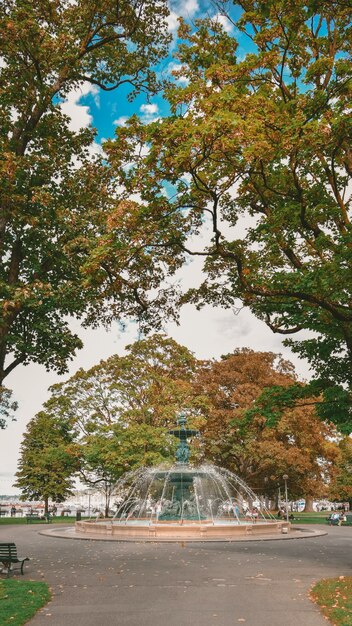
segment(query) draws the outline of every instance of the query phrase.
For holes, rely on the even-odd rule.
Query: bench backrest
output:
[[[15,543],[0,543],[0,562],[7,559],[17,558],[17,549]]]

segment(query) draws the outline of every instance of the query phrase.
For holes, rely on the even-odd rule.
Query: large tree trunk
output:
[[[279,509],[280,501],[279,491],[275,491],[275,494],[273,498],[273,510],[277,510]]]
[[[304,512],[312,512],[314,511],[313,504],[313,497],[311,496],[305,496],[305,505]]]
[[[111,486],[107,480],[105,483],[105,518],[108,518],[109,514],[110,506],[111,490]]]
[[[44,514],[48,514],[49,513],[49,509],[48,502],[49,501],[48,497],[45,497],[44,500],[44,505],[45,509],[44,510]]]

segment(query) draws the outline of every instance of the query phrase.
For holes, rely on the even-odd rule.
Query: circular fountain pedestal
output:
[[[109,535],[119,540],[162,540],[171,541],[194,540],[205,540],[230,541],[240,537],[263,537],[290,531],[290,523],[279,521],[255,522],[243,522],[239,524],[219,521],[215,523],[205,520],[193,523],[189,520],[182,523],[168,522],[150,523],[146,520],[140,520],[140,523],[126,522],[128,523],[113,522],[109,520],[94,521],[93,520],[76,522],[76,532],[92,535]]]

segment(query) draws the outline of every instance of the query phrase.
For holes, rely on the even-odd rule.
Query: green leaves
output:
[[[69,380],[52,388],[52,396],[45,406],[51,414],[73,419],[76,427],[83,435],[104,427],[110,428],[114,424],[119,423],[126,427],[134,423],[157,427],[166,427],[174,424],[175,414],[184,407],[191,409],[198,404],[192,389],[192,378],[197,368],[197,361],[190,351],[173,340],[161,334],[155,334],[148,338],[140,340],[127,347],[126,356],[115,355],[86,371],[81,369]]]
[[[351,388],[352,302],[350,195],[348,184],[351,173],[350,153],[351,131],[349,110],[351,93],[351,68],[345,64],[350,30],[347,8],[340,4],[317,6],[309,2],[287,3],[275,0],[269,3],[246,2],[238,26],[254,40],[251,52],[242,59],[236,59],[236,39],[204,19],[193,32],[182,24],[180,34],[184,39],[176,54],[185,69],[188,85],[170,87],[166,93],[173,113],[156,124],[142,127],[136,119],[119,134],[127,148],[124,161],[111,142],[108,148],[113,169],[135,162],[123,179],[129,193],[137,192],[148,207],[156,231],[150,245],[158,246],[159,224],[163,229],[163,242],[181,263],[189,256],[204,256],[205,281],[181,297],[179,303],[191,302],[200,307],[207,303],[230,308],[238,298],[275,332],[292,336],[287,342],[302,358],[307,359],[319,379]],[[312,336],[293,339],[301,331],[311,331]],[[134,154],[136,144],[140,145],[137,159]],[[160,209],[160,192],[165,190]]]
[[[8,419],[15,420],[14,413],[19,405],[12,398],[12,391],[4,387],[5,386],[0,386],[0,429],[6,428],[6,423]]]
[[[204,397],[194,391],[192,380],[199,364],[190,351],[164,335],[155,334],[126,347],[126,356],[115,355],[86,371],[82,369],[67,381],[51,388],[52,396],[45,404],[43,412],[38,414],[30,423],[29,432],[25,439],[17,484],[27,493],[40,489],[40,485],[45,479],[52,490],[56,480],[66,489],[75,474],[84,482],[100,489],[105,493],[107,514],[111,496],[116,482],[123,473],[143,465],[149,466],[174,459],[176,440],[168,434],[169,427],[174,425],[177,413],[185,409],[192,415],[197,416],[204,403]],[[33,448],[37,451],[39,445],[40,457],[38,462],[33,460]],[[61,466],[62,479],[56,474]],[[46,476],[52,466],[52,476]]]
[[[15,485],[21,489],[22,498],[32,500],[46,500],[46,510],[49,498],[54,502],[63,502],[71,492],[74,485],[73,476],[78,469],[79,465],[77,450],[73,441],[72,422],[54,416],[42,411],[29,422],[21,447],[21,451]]]
[[[313,406],[317,414],[322,421],[335,424],[340,433],[348,435],[352,432],[352,425],[351,392],[341,385],[333,384],[328,380],[318,379],[306,384],[293,384],[286,387],[278,386],[272,386],[265,389],[256,400],[254,405],[245,412],[245,420],[249,422],[258,415],[264,416],[269,427],[273,427],[277,425],[286,409],[290,409]]]
[[[108,321],[114,316],[146,314],[147,304],[143,294],[152,286],[158,286],[164,275],[159,269],[152,285],[139,279],[144,270],[149,277],[153,272],[145,257],[131,261],[149,240],[134,242],[122,212],[117,220],[119,200],[108,176],[106,163],[95,155],[93,129],[71,130],[69,118],[62,113],[61,103],[68,93],[85,83],[95,89],[112,90],[127,82],[131,87],[131,97],[142,91],[155,92],[160,86],[152,67],[167,53],[169,40],[166,22],[168,11],[166,1],[138,0],[132,4],[126,0],[102,2],[89,1],[69,3],[63,1],[43,0],[35,4],[27,0],[11,0],[5,3],[0,16],[0,55],[2,59],[0,99],[1,127],[0,142],[0,182],[2,191],[0,223],[0,250],[1,258],[0,283],[1,308],[0,329],[0,381],[20,363],[37,362],[62,373],[82,342],[70,332],[66,322],[67,315],[83,319],[87,325]],[[112,234],[109,222],[115,220],[116,231]]]

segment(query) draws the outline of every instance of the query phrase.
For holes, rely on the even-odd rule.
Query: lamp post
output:
[[[282,478],[283,478],[285,485],[285,493],[286,511],[286,521],[289,522],[288,505],[288,499],[287,482],[288,478],[289,478],[287,474],[284,474]]]
[[[280,484],[278,484],[278,506],[279,510],[281,506],[281,491]]]

